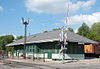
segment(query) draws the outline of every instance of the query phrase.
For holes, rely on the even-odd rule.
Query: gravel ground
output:
[[[44,62],[46,63],[39,61],[37,62],[36,60],[35,62],[28,60],[30,61],[26,60],[20,60],[10,59],[10,62],[9,60],[5,60],[4,63],[0,63],[0,69],[100,69],[100,59],[94,59],[80,60],[79,61],[73,60],[65,61],[65,65],[64,63],[63,65],[61,61],[56,61]]]

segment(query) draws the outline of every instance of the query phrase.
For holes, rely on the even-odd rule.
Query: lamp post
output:
[[[24,39],[24,59],[26,59],[26,36],[27,30],[27,26],[29,23],[29,18],[27,23],[27,21],[24,21],[24,18],[22,18],[22,22],[25,26]]]

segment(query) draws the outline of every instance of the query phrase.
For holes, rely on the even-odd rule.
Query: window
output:
[[[37,49],[37,52],[41,51],[39,50],[41,49]]]
[[[32,52],[32,49],[30,49],[30,52]]]
[[[33,51],[34,53],[34,48]]]
[[[29,49],[27,49],[27,52],[29,52]]]

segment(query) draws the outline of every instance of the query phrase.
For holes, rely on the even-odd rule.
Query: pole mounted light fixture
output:
[[[29,19],[28,17],[28,21],[25,21],[23,17],[22,16],[22,23],[25,24],[29,24],[30,17]]]
[[[24,59],[26,59],[26,40],[27,40],[26,36],[27,30],[27,26],[29,23],[29,19],[28,17],[28,22],[23,20],[25,19],[22,17],[22,22],[25,26],[24,39]]]

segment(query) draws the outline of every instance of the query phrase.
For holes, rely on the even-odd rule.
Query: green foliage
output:
[[[96,23],[94,23],[91,28],[91,30],[97,34],[99,37],[100,35],[100,22]]]
[[[0,45],[0,50],[2,50],[2,47]]]
[[[60,30],[62,28],[55,28],[57,29],[53,29],[53,31]]]
[[[75,31],[71,28],[68,28],[68,31],[73,32]]]
[[[14,38],[13,35],[4,35],[6,36],[1,36],[0,39],[0,49],[5,50],[6,50],[6,45],[12,42],[13,42]]]
[[[88,38],[92,40],[99,40],[100,42],[100,22],[96,23],[94,23],[90,29],[84,22],[82,25],[78,30],[78,34]]]
[[[68,31],[73,32],[75,31],[71,28],[68,28]],[[60,28],[55,28],[57,29],[53,29],[53,31],[60,30],[62,29]]]
[[[17,37],[16,40],[22,39],[24,37],[21,35]]]
[[[88,36],[89,39],[94,40],[100,40],[100,37],[97,35],[98,34],[93,31],[91,29],[90,32]]]
[[[83,25],[78,29],[78,34],[88,38],[90,30],[88,26],[87,27],[86,23],[81,24]]]
[[[14,47],[8,46],[10,47],[6,47],[6,51],[9,52],[14,52]]]

